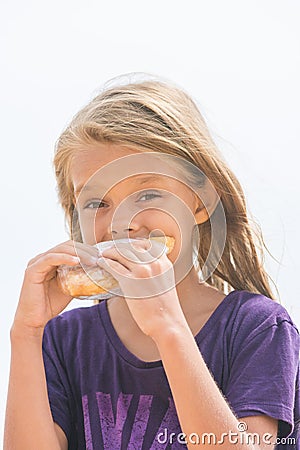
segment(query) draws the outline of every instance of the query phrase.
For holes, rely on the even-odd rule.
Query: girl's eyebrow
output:
[[[143,177],[135,178],[135,176],[132,177],[128,177],[127,179],[135,179],[135,180],[137,185],[141,185],[145,184],[149,182],[161,181],[162,177],[162,175],[149,174],[149,175]],[[101,189],[102,191],[106,191],[105,190],[104,186],[101,185],[97,183],[98,184],[91,185],[93,184],[79,184],[74,191],[76,196],[77,195],[83,192],[98,189],[96,190]],[[126,180],[122,180],[120,181],[124,181]]]
[[[82,184],[79,184],[76,188],[74,185],[74,193],[76,196],[83,192],[92,190],[93,188],[92,186],[87,184],[88,185],[85,185],[81,183]]]
[[[146,183],[148,182],[161,181],[162,179],[162,175],[158,175],[153,174],[146,176],[145,176],[141,178],[141,177],[136,180],[137,182],[137,184],[141,185]]]

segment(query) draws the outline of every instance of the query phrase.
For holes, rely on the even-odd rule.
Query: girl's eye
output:
[[[93,200],[89,202],[84,206],[84,209],[99,209],[105,207],[106,205],[105,203],[99,200]]]
[[[149,201],[154,199],[155,198],[161,198],[161,195],[156,191],[146,191],[148,192],[143,192],[138,199],[138,201]]]

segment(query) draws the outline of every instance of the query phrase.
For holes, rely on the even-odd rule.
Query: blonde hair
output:
[[[248,217],[245,198],[240,184],[220,154],[195,103],[186,92],[170,83],[159,80],[148,80],[106,88],[76,115],[58,139],[54,160],[59,198],[67,219],[71,238],[78,241],[82,241],[75,205],[73,186],[70,176],[70,165],[74,152],[96,143],[111,143],[153,152],[161,152],[183,158],[201,170],[212,183],[221,200],[225,212],[227,231],[225,246],[219,262],[210,277],[206,280],[209,284],[226,293],[232,290],[246,290],[273,298],[269,277],[263,267],[263,250],[265,246],[260,229],[254,222],[252,228]],[[198,250],[198,259],[200,270],[208,255],[211,242],[211,228],[209,220],[198,226],[200,244]]]

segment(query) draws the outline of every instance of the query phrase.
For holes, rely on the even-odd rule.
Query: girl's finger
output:
[[[79,257],[82,263],[87,264],[95,264],[99,256],[99,254],[97,248],[90,245],[74,241],[67,241],[65,245],[65,248],[69,250],[73,254]],[[60,251],[64,248],[60,247],[55,251]]]
[[[98,257],[98,249],[89,245],[69,240],[59,245],[54,247],[46,252],[42,253],[38,255],[34,258],[29,261],[28,265],[31,265],[37,261],[39,261],[44,255],[49,254],[63,254],[63,253],[72,255],[80,258],[80,262],[84,264],[91,265],[96,264]]]
[[[131,250],[134,255],[142,262],[150,264],[156,261],[163,255],[167,252],[167,247],[161,243],[157,242],[146,241],[146,243],[141,245],[138,242],[137,246],[135,242],[133,246],[131,246]]]
[[[133,246],[131,245],[129,249],[128,246],[121,246],[117,248],[111,248],[102,252],[103,256],[118,261],[130,270],[132,270],[136,264],[146,264],[144,263],[151,264],[159,258],[150,254],[148,250],[145,249],[146,246]]]
[[[150,247],[148,250],[151,255],[156,258],[158,258],[167,253],[168,252],[168,248],[165,244],[165,243],[152,240],[150,240]]]
[[[101,257],[100,256],[97,263],[100,268],[104,269],[117,279],[120,277],[128,277],[130,273],[128,269],[118,262],[109,258]]]
[[[138,259],[130,250],[125,248],[121,249],[110,248],[102,252],[101,256],[103,256],[112,260],[116,261],[120,264],[121,264],[130,271],[130,266],[133,262],[135,264],[140,263]]]
[[[133,251],[136,249],[138,250],[143,249],[154,257],[157,258],[159,257],[168,251],[168,247],[163,242],[152,240],[154,239],[145,239],[141,240],[137,240],[131,243],[131,248]]]
[[[79,258],[75,256],[63,253],[46,253],[37,260],[29,264],[27,267],[25,275],[27,279],[33,283],[40,283],[45,281],[47,274],[55,269],[60,265],[64,264],[73,266],[79,264]]]

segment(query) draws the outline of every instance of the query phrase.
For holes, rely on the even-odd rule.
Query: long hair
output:
[[[265,245],[260,228],[248,216],[245,198],[241,185],[218,150],[195,103],[187,93],[171,83],[159,80],[147,80],[106,88],[76,115],[57,141],[54,161],[59,197],[68,223],[71,239],[82,241],[78,219],[76,212],[73,185],[70,176],[70,164],[74,153],[97,143],[111,143],[136,148],[142,151],[161,152],[183,158],[201,170],[212,183],[221,200],[226,219],[227,232],[224,250],[217,266],[206,281],[211,285],[227,293],[234,289],[259,293],[274,299],[270,284],[271,279],[266,273],[263,263]],[[211,226],[209,220],[198,226],[199,237],[198,262],[201,270],[208,255],[211,243]]]

